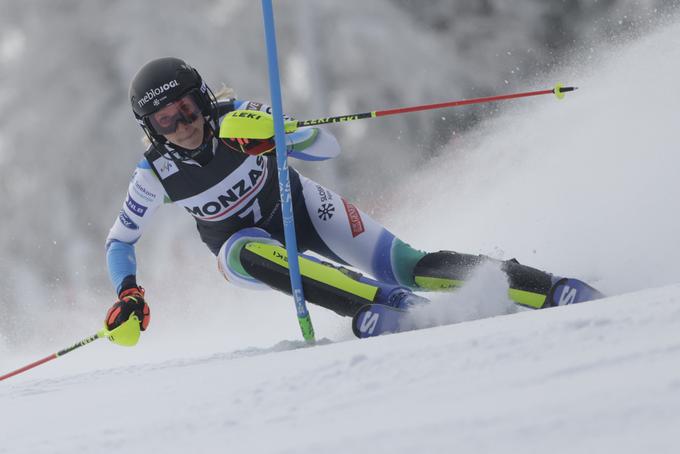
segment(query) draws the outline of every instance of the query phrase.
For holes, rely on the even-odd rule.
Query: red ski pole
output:
[[[135,346],[140,336],[140,328],[139,321],[136,315],[132,314],[129,319],[118,327],[110,331],[105,328],[69,347],[63,349],[46,357],[15,370],[4,375],[0,376],[1,381],[29,370],[47,362],[58,358],[74,350],[101,338],[107,338],[118,345],[129,346]]]
[[[421,111],[455,107],[474,104],[478,104],[551,94],[555,95],[559,99],[563,99],[565,93],[575,91],[577,87],[564,87],[558,83],[554,88],[550,89],[493,96],[406,107],[360,113],[349,114],[308,120],[289,120],[285,122],[285,133],[293,133],[300,127],[333,123],[348,122],[358,120]],[[246,110],[234,110],[226,115],[220,126],[219,137],[226,138],[268,139],[274,136],[273,120],[271,116],[262,112]]]
[[[102,337],[101,332],[100,332],[88,337],[69,347],[61,350],[46,357],[22,367],[16,370],[1,376],[0,377],[0,381],[1,381],[26,371],[64,355],[78,348],[88,344]]]
[[[295,126],[299,127],[348,121],[407,113],[420,111],[440,109],[475,104],[479,104],[528,97],[553,94],[559,99],[564,98],[564,93],[574,91],[578,87],[564,87],[558,83],[554,88],[543,90],[500,95],[439,103],[421,105],[368,112],[352,114],[309,120],[297,121]]]

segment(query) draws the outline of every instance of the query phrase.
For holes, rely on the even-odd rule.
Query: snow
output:
[[[101,340],[0,384],[0,453],[149,452],[347,453],[476,452],[617,452],[677,452],[680,409],[680,306],[678,220],[677,92],[672,90],[680,51],[677,24],[634,42],[601,50],[562,69],[559,77],[582,88],[559,103],[549,98],[518,102],[471,134],[456,137],[450,148],[462,153],[441,156],[433,165],[419,172],[394,199],[400,202],[388,222],[403,239],[423,239],[419,247],[483,252],[588,280],[612,296],[604,300],[552,310],[516,312],[501,296],[505,284],[492,269],[485,270],[461,294],[438,297],[436,316],[449,325],[361,341],[351,338],[347,321],[315,307],[310,309],[320,343],[310,348],[301,342],[289,297],[238,290],[200,293],[215,276],[200,277],[189,296],[202,295],[206,303],[181,309],[186,294],[173,295],[178,304],[153,306],[153,322],[137,347],[125,349]],[[75,319],[60,337],[20,351],[1,351],[0,370],[4,373],[65,346],[60,340],[92,334],[72,329],[87,324]],[[57,312],[39,315],[55,321]],[[159,287],[157,301],[167,300]]]
[[[0,391],[3,413],[3,453],[70,452],[102,452],[112,448],[138,454],[161,448],[163,452],[340,453],[353,452],[399,453],[422,452],[643,452],[672,452],[677,443],[673,432],[680,424],[680,285],[639,292],[581,305],[542,311],[532,311],[370,339],[328,343],[306,349],[304,342],[285,342],[269,349],[251,349],[63,375],[35,380],[22,378],[4,383]],[[66,361],[83,361],[95,352],[80,351]]]

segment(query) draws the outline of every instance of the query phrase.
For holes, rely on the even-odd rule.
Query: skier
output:
[[[290,293],[280,201],[273,140],[221,139],[218,133],[220,123],[229,112],[243,110],[270,113],[270,107],[255,101],[217,98],[196,70],[180,59],[168,57],[151,60],[138,71],[131,82],[129,96],[135,118],[151,143],[134,172],[121,211],[109,233],[106,243],[108,271],[118,298],[106,314],[105,325],[112,330],[136,313],[143,331],[149,326],[150,314],[144,289],[138,284],[134,246],[156,209],[165,203],[179,204],[194,218],[201,239],[217,258],[218,268],[229,282],[248,287],[271,288]],[[307,300],[346,316],[352,316],[365,304],[382,304],[398,308],[425,300],[412,292],[460,287],[479,264],[495,259],[446,251],[428,253],[412,248],[340,195],[289,168],[298,247],[301,252],[312,251],[334,262],[329,264],[301,253],[303,283]],[[518,304],[536,309],[596,298],[596,291],[579,281],[563,279],[511,260],[497,263],[508,276],[510,298]],[[305,160],[331,159],[339,154],[340,148],[332,134],[318,127],[306,127],[286,136],[289,157]],[[345,264],[370,274],[370,278],[347,268]]]

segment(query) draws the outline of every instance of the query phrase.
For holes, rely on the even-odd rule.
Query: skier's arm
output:
[[[106,241],[106,254],[109,276],[117,295],[129,288],[137,287],[136,278],[137,272],[136,268],[135,245],[156,209],[166,200],[166,194],[162,186],[153,173],[145,159],[138,164],[128,188],[127,194],[121,210],[110,231]]]
[[[298,159],[308,161],[317,161],[331,159],[340,154],[340,147],[335,137],[330,133],[325,130],[318,127],[303,127],[292,133],[286,135],[286,142],[289,156]]]
[[[292,133],[286,134],[286,143],[289,156],[298,159],[308,161],[318,161],[331,159],[339,155],[341,149],[335,137],[330,133],[324,129],[317,127],[303,127]],[[274,143],[273,138],[262,140],[251,140],[244,144],[236,145],[240,150],[249,154],[265,154],[274,152]],[[267,105],[251,101],[240,101],[236,100],[234,104],[236,110],[255,110],[265,112],[271,114],[271,107]],[[289,121],[290,117],[284,117]],[[268,146],[263,144],[268,142]],[[267,150],[262,152],[259,150]]]

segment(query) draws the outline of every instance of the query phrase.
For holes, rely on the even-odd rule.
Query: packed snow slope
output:
[[[301,349],[301,343],[286,342],[268,350],[253,349],[63,375],[36,380],[5,382],[0,387],[3,420],[0,453],[147,452],[337,453],[494,452],[580,452],[653,453],[676,452],[680,412],[680,286],[676,285],[576,306],[497,317],[361,341],[343,342]],[[78,355],[104,354],[109,345],[102,344]]]
[[[494,270],[485,270],[461,295],[439,298],[438,308],[449,302],[449,309],[436,313],[441,323],[483,319],[363,341],[350,340],[348,321],[316,308],[311,309],[321,346],[302,348],[289,299],[271,294],[195,285],[186,296],[205,298],[206,304],[174,313],[157,303],[150,329],[135,348],[125,349],[100,341],[0,384],[0,453],[68,452],[122,450],[126,452],[315,452],[334,453],[357,452],[676,452],[680,420],[680,301],[679,230],[678,135],[680,95],[674,90],[680,59],[680,27],[675,24],[647,37],[612,47],[577,52],[572,63],[528,88],[549,86],[558,80],[581,87],[561,103],[547,97],[507,103],[504,111],[471,134],[456,139],[433,165],[404,180],[403,192],[384,197],[394,208],[386,222],[399,236],[419,248],[456,250],[508,258],[593,282],[612,298],[571,307],[490,317],[513,312],[502,296],[505,283]],[[66,346],[64,337],[76,341],[73,326],[58,339],[47,339],[40,349],[2,354],[0,369],[3,373]],[[165,294],[157,281],[157,302],[179,297]],[[74,318],[72,325],[85,327],[82,320]]]

